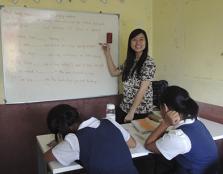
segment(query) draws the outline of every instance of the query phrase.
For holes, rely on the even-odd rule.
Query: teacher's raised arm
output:
[[[112,76],[117,76],[121,75],[121,73],[120,69],[117,68],[113,61],[112,56],[110,51],[111,47],[110,49],[110,44],[108,43],[100,43],[100,44],[102,47],[103,51],[105,55],[108,68],[111,75]]]

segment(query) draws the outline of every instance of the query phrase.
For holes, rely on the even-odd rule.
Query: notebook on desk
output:
[[[134,120],[131,122],[134,127],[138,132],[143,133],[147,133],[153,131],[159,124],[159,123],[152,120],[146,117],[147,118],[142,119]]]
[[[149,118],[154,121],[157,122],[161,122],[163,120],[161,115],[160,112],[161,111],[156,110],[158,111],[153,111],[152,114],[149,115]]]

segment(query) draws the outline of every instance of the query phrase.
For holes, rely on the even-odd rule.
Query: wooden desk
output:
[[[39,174],[47,173],[47,163],[43,161],[43,153],[50,149],[49,148],[47,145],[50,142],[54,139],[54,135],[52,134],[47,134],[43,135],[40,135],[35,138],[37,138],[38,150],[38,162]],[[136,131],[132,126],[130,122],[129,124],[122,125],[126,130],[130,132],[136,140],[136,146],[135,148],[131,148],[130,150],[132,157],[133,158],[134,158],[147,155],[149,152],[149,151],[145,149],[143,145],[144,143],[137,132]],[[55,174],[69,171],[76,170],[84,168],[83,167],[75,162],[72,163],[68,166],[64,166],[58,162],[56,161],[52,161],[48,163],[51,173]]]

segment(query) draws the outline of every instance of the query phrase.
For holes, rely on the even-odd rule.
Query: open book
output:
[[[150,119],[155,121],[156,122],[161,122],[163,120],[161,115],[160,112],[161,111],[153,111],[153,113],[149,115],[149,117]]]
[[[135,128],[135,129],[141,133],[147,133],[153,131],[159,124],[159,123],[152,120],[146,117],[147,118],[142,119],[134,120],[131,122],[132,124]]]

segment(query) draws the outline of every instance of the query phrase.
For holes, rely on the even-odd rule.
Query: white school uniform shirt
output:
[[[156,146],[160,152],[166,159],[170,160],[180,154],[184,154],[190,151],[191,149],[191,142],[188,136],[180,129],[175,129],[182,125],[188,124],[192,124],[195,120],[196,119],[185,119],[187,120],[182,120],[170,130],[166,133],[160,138],[155,142]]]
[[[64,141],[63,141],[57,145],[52,149],[52,152],[54,156],[61,164],[66,166],[76,160],[79,160],[80,151],[79,142],[77,137],[74,133],[70,133],[65,136]],[[100,120],[94,117],[92,117],[87,120],[81,123],[78,129],[79,130],[87,127],[96,128],[100,125]],[[130,134],[119,124],[113,119],[111,118],[105,118],[107,119],[113,123],[121,132],[125,141],[127,142],[129,140],[130,136]]]

